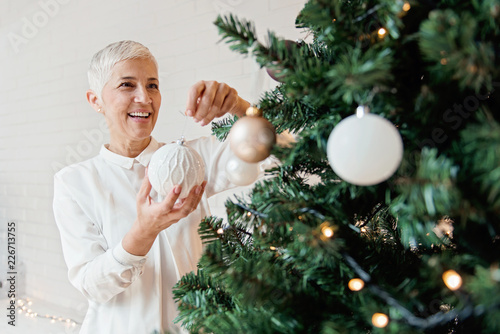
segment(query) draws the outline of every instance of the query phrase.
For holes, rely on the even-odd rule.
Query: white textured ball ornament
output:
[[[244,186],[249,185],[256,181],[259,175],[259,163],[248,163],[240,159],[233,155],[228,161],[226,166],[226,170],[227,178],[234,184],[240,186]]]
[[[183,186],[179,198],[183,198],[187,197],[192,188],[203,183],[205,176],[205,166],[202,158],[195,150],[185,144],[184,139],[181,139],[174,143],[167,144],[158,149],[152,156],[148,168],[148,176],[153,189],[155,189],[161,198],[165,198],[175,185]]]
[[[380,183],[388,179],[397,169],[401,163],[403,152],[403,143],[399,132],[391,122],[377,115],[367,113],[367,107],[359,106],[356,114],[348,117],[335,126],[329,137],[327,147],[327,154],[330,165],[336,174],[344,180],[355,185],[368,186]]]

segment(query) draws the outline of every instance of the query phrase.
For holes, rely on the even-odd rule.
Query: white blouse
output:
[[[66,167],[56,174],[54,180],[54,212],[57,225],[60,231],[64,256],[69,270],[68,275],[72,284],[89,299],[89,308],[79,333],[106,334],[151,334],[156,330],[162,333],[166,330],[176,333],[185,333],[178,324],[172,324],[178,313],[173,299],[172,288],[182,275],[195,270],[202,253],[202,243],[197,231],[201,219],[210,214],[207,198],[234,186],[225,176],[225,165],[231,154],[228,143],[219,143],[214,137],[205,137],[187,143],[203,157],[205,163],[207,184],[205,193],[197,209],[187,217],[160,233],[146,256],[134,256],[123,249],[121,241],[136,219],[136,197],[152,154],[163,145],[152,138],[148,147],[136,158],[123,157],[110,151],[103,146],[99,155],[89,160]],[[153,189],[150,196],[157,201],[157,194]]]

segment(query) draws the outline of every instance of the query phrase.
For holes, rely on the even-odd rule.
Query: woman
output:
[[[68,275],[72,284],[89,299],[89,308],[80,333],[129,333],[134,334],[168,330],[173,333],[182,331],[173,321],[177,313],[171,289],[181,276],[195,269],[202,252],[202,244],[197,232],[199,221],[210,213],[207,198],[232,186],[223,173],[226,160],[231,156],[228,145],[219,143],[212,138],[204,138],[188,143],[203,157],[206,167],[206,182],[192,190],[187,198],[177,200],[181,190],[177,185],[163,201],[157,202],[157,193],[152,189],[147,176],[147,166],[152,154],[162,145],[150,136],[157,119],[161,101],[157,63],[147,47],[132,41],[113,43],[94,55],[88,72],[90,88],[87,93],[88,104],[105,117],[110,133],[110,142],[102,147],[99,155],[91,159],[65,168],[55,175],[54,208],[56,222],[60,231],[64,256],[69,269]],[[224,114],[243,115],[249,103],[238,96],[237,92],[225,84],[201,81],[192,86],[188,94],[186,114],[203,125]]]

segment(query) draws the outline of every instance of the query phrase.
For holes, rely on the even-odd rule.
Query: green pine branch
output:
[[[226,140],[232,126],[238,119],[237,115],[232,117],[233,118],[225,118],[221,120],[212,122],[211,129],[213,135],[220,141],[224,141]]]
[[[400,231],[403,243],[408,247],[440,245],[447,240],[439,238],[432,230],[437,223],[443,217],[443,212],[451,216],[458,212],[460,207],[460,195],[454,186],[459,168],[449,159],[443,156],[438,156],[437,150],[423,148],[414,178],[407,178],[403,177],[396,180],[399,196],[393,199],[390,204],[392,214],[398,217],[398,227]]]
[[[244,197],[236,197],[226,202],[228,221],[210,217],[201,222],[200,230],[206,249],[199,265],[206,277],[184,286],[178,296],[183,299],[182,317],[193,331],[220,333],[447,333],[454,331],[498,333],[498,278],[500,215],[500,116],[495,111],[499,104],[500,0],[473,1],[445,0],[440,1],[336,0],[309,0],[297,18],[297,26],[312,33],[313,41],[292,44],[269,31],[266,43],[257,42],[254,24],[231,15],[215,20],[223,39],[238,53],[254,56],[258,64],[279,74],[281,85],[261,98],[259,106],[278,131],[291,130],[297,141],[288,147],[275,147],[272,153],[282,161]],[[359,104],[368,104],[372,112],[390,120],[402,134],[405,150],[402,164],[396,173],[385,182],[365,188],[342,181],[330,168],[326,153],[329,135],[335,126],[354,111]],[[462,275],[464,285],[457,293],[444,286],[442,273],[452,268]],[[384,329],[373,328],[370,318],[376,311],[390,315],[389,325]],[[235,120],[228,119],[214,124],[214,133],[223,141]],[[355,277],[363,278],[367,287],[359,292],[349,291],[346,282]],[[386,29],[386,34],[378,35],[381,27]]]
[[[236,299],[225,291],[225,289],[221,284],[216,282],[202,270],[198,270],[196,274],[190,273],[182,277],[180,281],[176,284],[174,291],[174,297],[177,302],[179,312],[179,316],[175,320],[179,322],[192,333],[199,333],[203,327],[203,321],[210,322],[231,311],[239,309]]]
[[[244,54],[248,54],[248,49],[252,47],[257,40],[256,32],[253,23],[245,20],[240,20],[235,16],[231,14],[223,17],[219,15],[214,23],[218,28],[222,39],[231,44],[230,48],[235,51]]]

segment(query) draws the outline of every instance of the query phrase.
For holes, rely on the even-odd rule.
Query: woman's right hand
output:
[[[157,236],[161,231],[176,223],[181,219],[187,216],[195,210],[201,200],[206,183],[206,180],[201,185],[194,187],[186,198],[178,200],[179,195],[182,189],[179,185],[175,186],[162,202],[155,202],[149,195],[152,187],[149,181],[147,169],[145,175],[136,199],[137,211],[137,217],[130,231],[127,233],[122,241],[122,245],[125,250],[131,254],[136,255],[146,255],[149,251]]]

